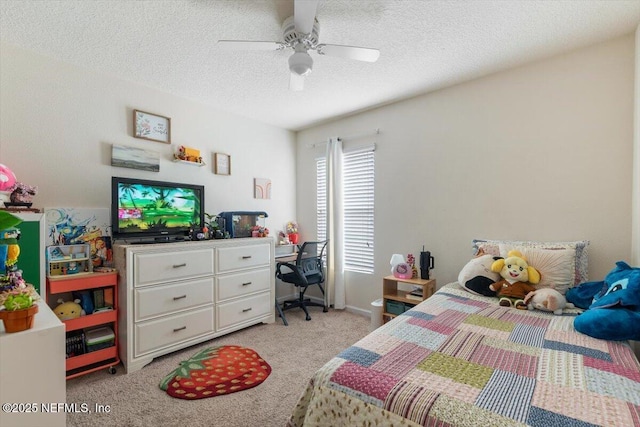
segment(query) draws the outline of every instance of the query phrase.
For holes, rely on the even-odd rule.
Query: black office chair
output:
[[[286,283],[290,283],[298,287],[299,296],[298,299],[285,301],[281,308],[276,299],[276,307],[281,318],[285,326],[289,326],[283,312],[292,308],[299,307],[305,312],[307,321],[312,320],[306,307],[313,306],[323,307],[323,312],[328,312],[328,307],[324,304],[316,303],[305,297],[305,293],[308,287],[314,285],[318,285],[324,298],[325,292],[323,286],[325,280],[325,276],[323,268],[323,259],[324,253],[328,240],[316,242],[305,242],[299,249],[295,264],[284,262],[277,264],[275,277]]]

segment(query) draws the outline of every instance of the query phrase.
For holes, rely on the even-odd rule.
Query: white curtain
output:
[[[327,215],[326,222],[327,226],[326,235],[329,240],[327,254],[326,304],[338,309],[344,309],[346,305],[345,296],[343,244],[342,185],[341,179],[342,175],[342,141],[338,138],[330,138],[327,144],[326,157],[326,199]]]

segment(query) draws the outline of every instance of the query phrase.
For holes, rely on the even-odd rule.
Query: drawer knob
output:
[[[251,311],[253,309],[251,308],[247,308],[242,310],[243,314],[245,312]]]
[[[183,264],[176,264],[171,267],[175,268],[186,267],[186,263],[181,263]]]
[[[242,283],[242,287],[243,286],[251,285],[253,283],[250,281],[248,282],[246,282]]]
[[[249,255],[248,255],[246,256],[242,256],[242,259],[249,259],[253,257]]]
[[[186,328],[186,326],[184,326],[179,328],[175,328],[174,327],[173,332],[178,332],[182,330],[185,330]]]
[[[182,295],[177,297],[173,297],[173,299],[174,301],[186,298],[186,294],[184,295]]]

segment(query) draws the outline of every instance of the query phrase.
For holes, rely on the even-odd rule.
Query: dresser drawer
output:
[[[251,319],[257,317],[269,314],[275,303],[270,292],[264,293],[228,303],[219,304],[217,310],[217,329],[220,330]]]
[[[193,310],[187,313],[180,314],[160,319],[140,323],[135,325],[135,356],[141,355],[200,336],[214,332],[214,307],[212,305],[201,309]]]
[[[160,315],[166,314],[193,307],[213,303],[214,289],[214,281],[212,276],[200,279],[195,279],[188,282],[169,285],[163,285],[150,287],[146,287],[135,289],[135,321],[139,321]]]
[[[134,255],[134,286],[143,286],[170,281],[177,279],[181,280],[195,277],[213,274],[214,268],[213,248],[206,248],[194,250],[181,250],[166,252],[159,252]]]
[[[222,301],[231,298],[236,297],[255,292],[262,291],[266,291],[270,289],[271,270],[267,268],[257,270],[253,270],[248,272],[232,274],[227,275],[216,278],[217,282],[217,301]]]
[[[234,247],[217,248],[217,272],[224,272],[248,268],[265,265],[269,265],[272,261],[271,248],[269,244],[261,244],[257,245],[253,245]]]

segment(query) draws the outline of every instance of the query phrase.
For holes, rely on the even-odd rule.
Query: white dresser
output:
[[[114,258],[119,277],[119,331],[120,357],[127,373],[137,371],[157,357],[228,333],[260,322],[271,323],[275,320],[274,240],[270,238],[247,238],[238,239],[141,245],[114,245]]]

